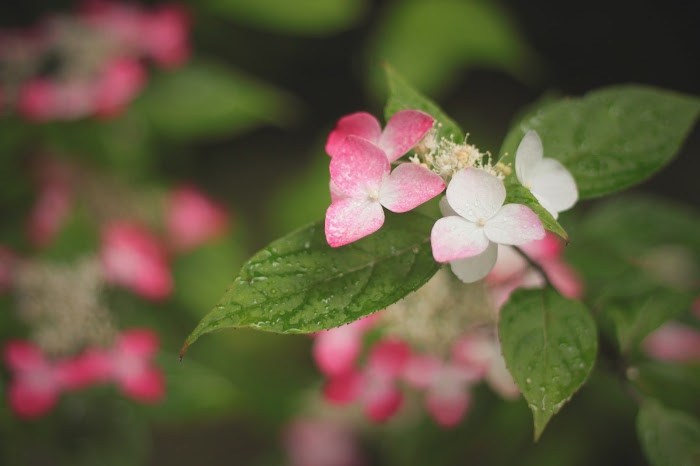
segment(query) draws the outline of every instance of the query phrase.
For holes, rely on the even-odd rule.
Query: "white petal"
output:
[[[443,196],[439,202],[439,208],[443,216],[443,217],[454,216],[458,216],[458,215],[450,206],[446,196]]]
[[[486,223],[484,230],[486,235],[489,240],[500,244],[511,245],[521,245],[534,240],[542,239],[545,235],[545,231],[539,218],[530,208],[520,204],[507,204],[500,209],[497,214]]]
[[[485,250],[489,244],[489,242],[484,233],[483,228],[458,216],[442,217],[435,223],[431,232],[431,243],[433,255],[436,261],[444,263],[473,256],[479,254]]]
[[[495,215],[503,204],[506,196],[506,191],[502,181],[495,176],[477,168],[467,168],[456,173],[447,187],[446,194],[450,207],[461,216],[477,224],[480,220],[486,220]]]
[[[531,192],[548,211],[562,212],[572,207],[576,202],[578,198],[577,186],[572,175],[557,159],[544,158],[536,167],[529,180]]]
[[[517,178],[522,185],[528,187],[530,183],[530,176],[535,168],[543,158],[543,146],[539,135],[533,130],[529,130],[522,139],[516,151],[515,160],[515,168]]]
[[[456,276],[464,283],[472,283],[486,277],[496,263],[498,247],[496,243],[490,243],[488,247],[479,255],[450,262],[451,269]]]

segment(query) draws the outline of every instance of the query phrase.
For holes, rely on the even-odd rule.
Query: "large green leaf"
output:
[[[391,63],[410,82],[423,91],[430,93],[440,92],[459,76],[459,72],[468,67],[478,65],[498,67],[516,74],[522,74],[527,69],[532,69],[533,58],[509,17],[494,1],[437,0],[425,1],[413,0],[390,3],[383,15],[370,42],[369,54],[371,67],[377,72],[371,75],[377,88],[383,80],[376,63],[383,61]]]
[[[700,422],[693,417],[683,412],[669,409],[652,400],[647,400],[642,404],[637,419],[637,432],[645,454],[653,466],[697,466],[700,462]]]
[[[517,145],[527,131],[534,128],[542,138],[545,157],[558,159],[571,171],[577,183],[581,199],[601,196],[625,189],[647,179],[664,166],[676,155],[686,136],[692,128],[700,110],[700,100],[694,97],[645,86],[627,85],[606,88],[594,91],[579,99],[565,99],[545,105],[535,111],[528,113],[509,133],[502,146],[503,162],[512,163]]]
[[[366,0],[263,0],[205,0],[201,6],[221,16],[229,18],[238,23],[246,23],[253,26],[277,32],[305,35],[322,35],[327,34],[350,27],[359,19],[366,9]]]
[[[597,351],[597,338],[595,324],[586,307],[580,302],[565,299],[552,289],[519,291],[513,294],[502,310],[499,325],[499,333],[503,354],[509,370],[528,403],[534,417],[535,439],[539,438],[547,423],[583,384],[593,368]]]
[[[262,124],[284,125],[291,119],[296,102],[288,95],[263,83],[257,81],[223,65],[199,61],[173,72],[164,72],[154,77],[146,90],[134,104],[137,111],[143,113],[156,131],[170,138],[179,139],[207,137],[234,134]]]
[[[199,324],[186,340],[186,347],[203,335],[224,328],[248,328],[281,333],[308,333],[342,325],[388,306],[424,284],[438,270],[439,265],[433,260],[428,236],[434,220],[417,213],[388,215],[384,226],[377,232],[357,242],[335,249],[327,245],[322,221],[291,233],[275,241],[255,255],[246,263],[230,288],[215,307]]]
[[[385,108],[385,118],[388,120],[392,115],[398,111],[406,109],[416,109],[421,110],[431,115],[436,119],[438,126],[438,135],[444,137],[451,138],[456,141],[460,142],[464,139],[464,134],[457,124],[448,116],[431,100],[423,95],[410,84],[395,70],[389,65],[384,65],[389,91],[388,99]]]

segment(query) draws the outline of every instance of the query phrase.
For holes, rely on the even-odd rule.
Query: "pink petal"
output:
[[[380,340],[373,348],[368,358],[367,369],[374,374],[377,374],[383,377],[392,378],[398,377],[402,372],[411,355],[411,350],[407,343],[399,340],[391,339]]]
[[[474,256],[456,260],[450,262],[451,271],[464,283],[473,283],[486,277],[493,267],[497,259],[498,246],[494,243],[489,243],[488,247],[482,252]]]
[[[10,384],[8,388],[8,399],[10,407],[19,417],[28,419],[37,418],[49,412],[56,404],[58,400],[59,392],[57,385],[50,385],[40,386],[22,381],[18,381]]]
[[[342,420],[330,419],[296,419],[284,429],[283,443],[290,461],[290,466],[361,466],[365,464],[358,442],[353,433]]]
[[[394,114],[388,122],[383,132],[379,141],[379,146],[384,149],[390,162],[397,160],[420,142],[420,141],[432,127],[435,120],[429,115],[423,112],[416,110],[403,110]]]
[[[228,228],[228,216],[224,207],[216,203],[194,187],[188,186],[183,186],[172,191],[168,197],[166,216],[166,225],[168,234],[170,238],[170,242],[177,251],[185,251],[193,249],[224,234]]]
[[[328,154],[333,157],[339,153],[348,136],[357,136],[373,143],[377,144],[381,135],[381,127],[379,122],[375,117],[368,113],[364,112],[358,112],[342,117],[338,122],[328,138],[325,149]]]
[[[536,168],[543,158],[543,149],[542,142],[539,136],[534,130],[530,130],[525,135],[521,141],[516,151],[515,160],[515,168],[518,181],[524,186],[529,187],[531,175],[536,171]]]
[[[674,362],[693,362],[700,361],[700,332],[690,327],[674,322],[669,322],[650,334],[643,342],[643,347],[646,353],[658,360]]]
[[[52,81],[46,78],[37,78],[23,84],[20,90],[17,104],[17,108],[20,114],[33,121],[46,121],[54,118],[58,112],[57,105],[58,86]]]
[[[558,161],[554,159],[545,158],[535,167],[535,171],[529,175],[529,186],[532,193],[539,202],[556,218],[557,213],[570,209],[575,204],[578,199],[578,190],[574,179],[570,172]]]
[[[351,370],[361,350],[362,346],[361,333],[353,327],[348,326],[344,326],[317,333],[315,338],[312,353],[314,359],[321,372],[328,376],[336,376]]]
[[[546,232],[545,237],[540,240],[532,241],[521,246],[524,252],[533,259],[539,262],[547,260],[551,260],[558,259],[562,252],[563,246],[563,241],[556,235],[550,232]]]
[[[497,344],[492,336],[487,333],[480,331],[472,331],[459,339],[454,345],[452,349],[452,357],[457,364],[481,374],[485,375],[496,356],[497,349],[496,348]]]
[[[502,206],[506,196],[506,191],[502,181],[481,169],[467,168],[456,173],[447,187],[446,194],[450,207],[461,216],[473,223],[484,222],[494,216]]]
[[[408,211],[440,194],[445,188],[445,183],[440,176],[424,167],[413,163],[403,163],[394,169],[382,184],[379,193],[379,200],[382,205],[391,211],[401,213]]]
[[[363,390],[362,399],[365,409],[365,413],[370,420],[379,423],[384,422],[391,418],[400,408],[403,402],[403,395],[393,382],[382,378],[378,378],[371,381]]]
[[[325,400],[332,404],[339,405],[344,405],[352,402],[360,396],[364,388],[365,380],[364,375],[356,371],[350,371],[331,378],[327,382],[323,389],[323,396]]]
[[[420,389],[425,389],[430,385],[442,365],[442,361],[438,358],[434,356],[424,355],[414,355],[409,359],[404,368],[402,376],[404,380],[414,387]]]
[[[58,364],[57,370],[62,386],[68,390],[78,390],[96,384],[107,382],[111,378],[112,366],[111,359],[108,353],[100,349],[89,349],[84,353],[71,359],[65,360]]]
[[[489,219],[484,228],[485,234],[489,240],[500,244],[511,245],[522,245],[534,240],[542,239],[545,235],[545,231],[539,218],[530,208],[520,204],[507,204],[500,209],[496,215]]]
[[[476,224],[456,216],[440,218],[434,225],[431,232],[431,243],[433,255],[436,261],[443,263],[474,256],[483,252],[489,246],[489,241],[484,233],[484,229]]]
[[[146,73],[142,65],[136,60],[126,58],[122,58],[109,63],[103,71],[95,84],[95,101],[94,105],[96,114],[103,117],[110,117],[115,116],[123,111],[131,101],[141,90],[146,82]]]
[[[435,389],[427,391],[426,398],[426,409],[437,423],[444,427],[454,427],[463,419],[471,403],[471,397],[468,391],[463,387],[456,387],[446,390]]]
[[[149,15],[144,15],[140,40],[141,44],[157,63],[168,68],[183,64],[190,55],[190,48],[188,37],[189,15],[180,5],[162,5]]]
[[[552,284],[562,295],[568,298],[577,299],[583,297],[584,287],[583,281],[572,267],[560,260],[551,260],[540,263]]]
[[[16,371],[31,371],[45,366],[48,364],[40,348],[32,343],[25,341],[13,340],[5,343],[3,351],[4,360],[8,367]]]
[[[516,279],[523,274],[528,267],[527,261],[510,246],[498,245],[498,254],[496,263],[487,278],[487,282],[490,286],[494,286],[507,283]],[[530,245],[537,242],[526,243]]]
[[[358,200],[350,198],[345,198],[333,202],[327,210],[325,221],[325,233],[328,244],[332,247],[339,247],[356,241],[375,232],[383,225],[385,217],[380,203],[367,200]]]
[[[116,347],[118,351],[131,356],[136,356],[144,358],[150,358],[157,352],[160,344],[158,336],[155,332],[149,329],[130,329],[130,330],[122,332],[118,339]]]
[[[367,199],[371,198],[378,199],[380,186],[383,180],[390,172],[390,165],[383,151],[377,146],[365,140],[355,136],[349,136],[339,152],[330,161],[330,176],[334,187],[338,192],[351,197]]]
[[[159,369],[152,367],[144,370],[138,373],[131,374],[119,380],[119,384],[125,395],[138,401],[146,403],[154,403],[160,401],[165,395],[165,377]]]

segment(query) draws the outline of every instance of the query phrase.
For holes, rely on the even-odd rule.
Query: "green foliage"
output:
[[[164,72],[154,76],[145,91],[134,104],[137,111],[141,113],[157,132],[166,137],[177,140],[211,137],[235,134],[262,124],[284,125],[291,119],[296,103],[291,97],[276,89],[257,81],[221,64],[196,60],[176,72]]]
[[[384,83],[377,62],[386,61],[399,70],[405,78],[419,89],[432,94],[440,91],[456,80],[460,71],[465,68],[482,65],[501,68],[515,74],[523,75],[528,63],[534,61],[507,14],[496,3],[487,1],[435,0],[431,1],[403,1],[389,4],[370,44],[369,54],[372,64],[374,87],[381,89]]]
[[[510,372],[526,400],[534,416],[535,439],[539,438],[548,422],[583,384],[593,368],[597,351],[597,338],[595,324],[586,307],[580,302],[565,299],[552,289],[517,291],[502,309],[499,325],[499,333],[503,354]]]
[[[238,23],[246,23],[256,27],[286,34],[313,35],[325,35],[350,27],[360,18],[366,7],[366,2],[362,0],[297,0],[293,1],[285,0],[205,0],[201,7],[219,15],[230,19]]]
[[[544,228],[556,234],[568,242],[569,238],[567,233],[561,225],[552,216],[537,200],[528,189],[518,183],[514,177],[510,177],[505,181],[507,193],[505,203],[514,203],[526,205],[536,213],[542,222]]]
[[[637,432],[645,454],[653,466],[697,466],[700,462],[700,422],[688,414],[666,408],[654,400],[646,400],[641,407],[637,419]]]
[[[573,175],[577,183],[581,199],[603,196],[628,188],[645,180],[662,168],[675,156],[693,125],[700,110],[700,100],[694,97],[644,86],[628,85],[606,88],[594,91],[579,99],[564,99],[547,104],[528,114],[512,128],[505,140],[501,151],[504,163],[513,163],[516,147],[526,132],[534,128],[543,140],[545,157],[555,158],[562,162]]]
[[[398,111],[406,109],[416,109],[421,110],[431,115],[436,119],[438,126],[438,136],[449,138],[456,141],[463,141],[464,134],[457,124],[448,116],[432,101],[423,95],[410,84],[396,71],[389,65],[384,65],[389,91],[389,95],[384,112],[387,120]]]
[[[416,213],[388,215],[384,226],[376,233],[354,243],[338,248],[331,248],[326,242],[322,221],[303,228],[275,241],[254,256],[246,263],[230,288],[214,309],[203,319],[186,340],[188,346],[202,335],[224,328],[248,328],[283,333],[308,333],[339,326],[386,307],[424,284],[440,268],[433,259],[429,242],[429,233],[433,223],[432,219]]]

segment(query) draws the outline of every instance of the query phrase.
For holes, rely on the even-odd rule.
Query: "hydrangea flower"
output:
[[[228,215],[224,207],[215,202],[195,187],[191,186],[182,186],[170,192],[167,200],[166,221],[166,229],[172,247],[179,252],[189,251],[224,234],[230,225]]]
[[[354,136],[362,138],[372,143],[385,152],[390,163],[397,160],[417,144],[428,132],[434,124],[434,119],[426,113],[416,110],[403,110],[394,114],[389,120],[383,132],[379,121],[372,115],[365,112],[359,112],[348,115],[340,119],[334,129],[330,134],[326,146],[326,151],[332,158],[341,152],[348,136]]]
[[[515,167],[517,179],[524,187],[528,188],[541,205],[556,219],[559,212],[571,209],[578,199],[578,193],[575,181],[570,172],[557,160],[543,157],[543,146],[540,137],[534,130],[530,130],[524,136],[517,149],[515,159]]]
[[[410,163],[401,164],[391,172],[390,159],[380,147],[367,140],[350,134],[343,142],[331,160],[330,167],[332,202],[326,213],[325,226],[326,239],[331,247],[338,247],[353,242],[376,231],[383,225],[385,217],[383,207],[398,213],[409,211],[440,193],[446,185],[441,177],[422,166]]]
[[[431,234],[432,253],[436,261],[450,264],[453,271],[463,282],[470,283],[485,277],[493,267],[496,261],[498,244],[511,245],[521,245],[544,237],[545,231],[537,215],[529,208],[520,204],[503,204],[506,197],[506,191],[502,181],[495,176],[480,169],[469,168],[456,172],[447,188],[445,201],[441,203],[444,217],[438,220],[433,227]]]

